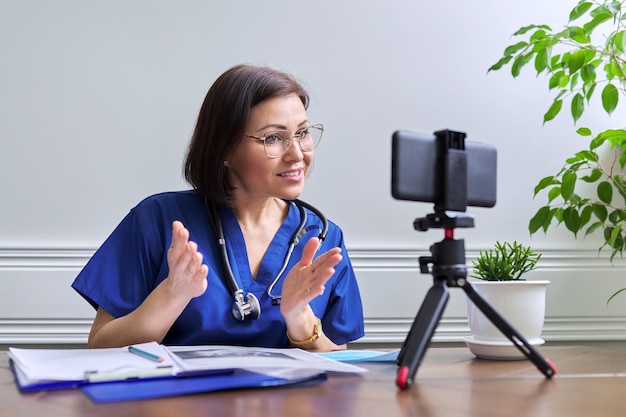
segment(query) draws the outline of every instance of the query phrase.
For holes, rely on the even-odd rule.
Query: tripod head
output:
[[[462,212],[445,211],[441,211],[429,214],[425,217],[415,219],[413,224],[416,231],[426,231],[432,228],[454,229],[455,228],[474,228],[474,216],[466,214]]]
[[[465,263],[465,252],[463,240],[454,240],[454,229],[459,227],[464,228],[470,228],[474,227],[474,220],[473,216],[460,212],[448,212],[437,212],[429,214],[423,218],[419,218],[414,221],[414,229],[420,231],[426,231],[432,228],[443,228],[445,233],[443,241],[435,243],[430,248],[431,256],[423,256],[419,257],[420,269],[421,273],[431,273],[435,278],[439,277],[445,279],[450,286],[455,286],[457,278],[465,278],[467,274]]]

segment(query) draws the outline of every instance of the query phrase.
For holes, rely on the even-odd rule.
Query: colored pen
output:
[[[163,362],[163,358],[157,355],[145,351],[140,349],[133,346],[129,346],[128,348],[129,352],[130,352],[137,355],[156,362]]]

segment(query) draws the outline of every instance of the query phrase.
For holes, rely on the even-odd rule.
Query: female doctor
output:
[[[314,351],[345,349],[347,343],[362,337],[364,333],[362,305],[355,275],[347,254],[341,229],[312,207],[298,202],[324,127],[312,123],[307,117],[308,93],[290,75],[265,67],[239,65],[228,70],[218,78],[206,95],[186,156],[184,173],[193,190],[162,193],[148,197],[132,209],[87,263],[71,286],[97,310],[88,341],[89,347],[116,347],[152,341],[170,345],[199,345],[203,344],[301,348]]]

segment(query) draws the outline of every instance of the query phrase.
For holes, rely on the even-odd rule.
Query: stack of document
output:
[[[240,388],[300,384],[324,381],[327,372],[343,372],[356,373],[365,372],[363,368],[298,349],[280,349],[226,346],[187,346],[167,347],[154,342],[121,348],[101,349],[27,349],[9,348],[9,357],[18,387],[24,392],[79,387],[94,401],[101,402],[155,398],[165,396]]]

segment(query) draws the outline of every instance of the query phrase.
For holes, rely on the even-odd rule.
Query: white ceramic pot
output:
[[[474,289],[491,305],[532,345],[539,345],[545,343],[541,337],[545,318],[546,292],[549,281],[478,281],[472,280],[471,283]],[[472,335],[471,340],[466,341],[473,353],[480,357],[495,359],[520,359],[524,357],[516,348],[510,349],[513,345],[491,322],[476,306],[468,297],[467,301],[469,325]]]

